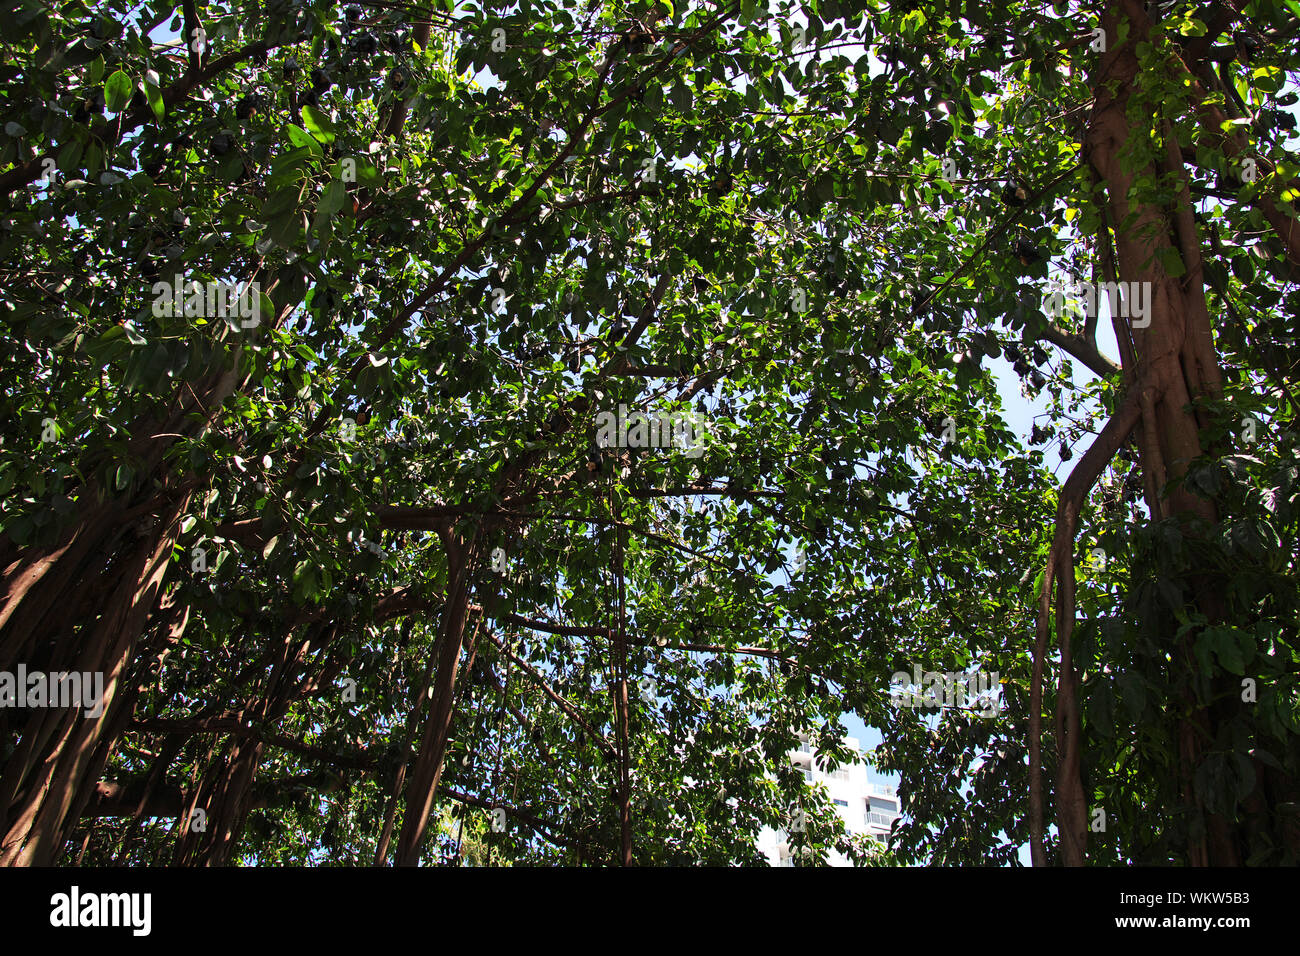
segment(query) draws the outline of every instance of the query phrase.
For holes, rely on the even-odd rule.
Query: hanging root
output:
[[[1043,575],[1033,659],[1030,711],[1029,744],[1031,862],[1035,866],[1045,865],[1041,748],[1042,683],[1050,621],[1054,578],[1059,570],[1062,582],[1058,599],[1057,627],[1061,656],[1056,713],[1059,755],[1057,779],[1057,807],[1064,862],[1068,865],[1082,865],[1086,839],[1086,804],[1081,784],[1077,682],[1070,651],[1074,612],[1074,582],[1073,543],[1080,511],[1088,493],[1141,418],[1140,389],[1130,389],[1125,399],[1080,460],[1063,485],[1059,499],[1054,538]]]

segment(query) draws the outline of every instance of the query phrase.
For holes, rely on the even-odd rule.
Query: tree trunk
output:
[[[1200,439],[1204,421],[1197,403],[1221,397],[1222,383],[1202,278],[1202,260],[1180,147],[1168,122],[1152,130],[1129,117],[1151,115],[1151,110],[1135,100],[1142,86],[1135,46],[1144,22],[1139,3],[1114,0],[1101,20],[1111,45],[1099,59],[1094,80],[1096,106],[1085,140],[1086,156],[1105,187],[1106,219],[1115,225],[1119,280],[1151,283],[1149,327],[1129,326],[1137,365],[1124,376],[1139,393],[1142,413],[1138,439],[1152,520],[1178,518],[1188,536],[1203,534],[1220,518],[1215,503],[1178,484],[1166,491],[1166,483],[1184,478],[1193,459],[1216,454]],[[1189,690],[1182,703],[1189,714],[1176,729],[1184,804],[1191,821],[1204,820],[1205,838],[1190,837],[1185,856],[1191,865],[1241,865],[1237,826],[1219,815],[1208,814],[1191,785],[1205,755],[1205,741],[1214,741],[1218,727],[1241,705],[1234,694],[1225,695],[1228,702],[1211,708],[1197,702]],[[1085,798],[1075,756],[1058,768],[1058,814],[1077,822],[1076,806]],[[1191,575],[1192,603],[1210,622],[1221,621],[1227,611],[1207,567],[1205,574]],[[1131,200],[1130,191],[1138,178],[1168,177],[1179,186],[1167,204]],[[1191,676],[1197,665],[1192,650],[1197,632],[1184,633],[1173,650],[1174,667]],[[1061,836],[1065,863],[1082,864],[1087,831]],[[1143,162],[1134,163],[1132,156],[1146,148],[1152,133],[1164,143]],[[1183,277],[1170,277],[1163,264],[1177,256],[1186,268]],[[1126,43],[1116,43],[1121,18],[1127,16],[1133,32]],[[1061,730],[1078,738],[1077,709]],[[1062,668],[1062,684],[1076,679],[1072,666]],[[1259,803],[1263,774],[1253,799]]]
[[[472,571],[478,562],[479,542],[477,536],[467,543],[456,538],[453,532],[447,534],[448,580],[447,599],[434,652],[437,656],[437,669],[429,715],[423,727],[421,748],[412,765],[407,786],[402,827],[397,846],[395,862],[400,866],[416,866],[419,861],[419,853],[443,767],[452,720],[455,684],[468,613]],[[415,707],[424,703],[416,700]]]
[[[51,670],[63,670],[62,662],[75,653],[70,670],[104,674],[102,714],[93,718],[76,709],[42,709],[30,715],[19,746],[0,774],[0,821],[5,833],[0,841],[0,865],[49,865],[61,847],[67,830],[77,822],[70,809],[84,803],[134,705],[136,693],[126,685],[137,642],[161,594],[163,582],[189,495],[185,493],[161,516],[154,530],[110,568],[118,587],[87,628],[78,635],[65,625],[48,666],[38,658],[36,663]]]
[[[214,370],[196,384],[180,388],[168,414],[134,421],[126,452],[139,476],[121,496],[110,496],[91,478],[75,497],[83,512],[51,546],[16,550],[0,577],[0,669],[13,670],[20,661],[31,671],[75,671],[103,674],[103,709],[97,717],[86,717],[81,710],[44,708],[25,714],[18,746],[0,770],[0,865],[49,865],[60,850],[130,716],[137,695],[127,682],[140,640],[162,602],[166,576],[180,532],[180,523],[199,480],[170,477],[164,459],[176,436],[206,431],[237,384],[239,352],[236,348],[231,368]],[[86,461],[83,473],[93,473],[95,463]]]

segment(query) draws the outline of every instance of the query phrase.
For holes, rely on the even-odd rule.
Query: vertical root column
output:
[[[0,843],[0,865],[50,865],[76,820],[132,711],[136,695],[126,684],[136,645],[161,597],[163,580],[178,533],[178,518],[189,498],[185,495],[171,504],[155,527],[115,568],[117,588],[97,610],[86,632],[74,636],[68,627],[52,659],[57,659],[71,637],[76,650],[75,669],[84,673],[103,673],[102,713],[89,718],[79,709],[45,711],[33,719],[24,732],[24,743],[0,772],[0,824],[5,828]],[[75,601],[67,604],[75,612]]]

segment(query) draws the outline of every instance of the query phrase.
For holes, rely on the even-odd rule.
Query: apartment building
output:
[[[792,765],[802,771],[805,781],[811,786],[824,784],[848,832],[855,834],[866,834],[881,844],[886,842],[893,822],[900,814],[899,798],[893,788],[873,784],[868,779],[866,763],[859,761],[840,765],[832,772],[820,764],[806,735],[801,735],[797,749],[788,752]],[[793,866],[792,842],[786,830],[774,830],[765,827],[759,834],[759,848],[773,866]],[[850,866],[848,859],[832,851],[827,858],[828,866]],[[861,753],[859,740],[847,736],[843,741],[855,753]]]

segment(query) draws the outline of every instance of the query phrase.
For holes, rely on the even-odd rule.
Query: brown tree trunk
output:
[[[140,476],[122,496],[111,497],[92,479],[75,496],[84,513],[49,547],[16,550],[0,576],[0,669],[12,670],[21,661],[32,671],[73,670],[103,675],[103,711],[96,717],[86,717],[81,710],[46,708],[26,714],[18,747],[0,770],[0,865],[49,865],[60,851],[129,717],[137,694],[127,686],[139,641],[162,602],[166,576],[179,535],[179,526],[198,481],[170,478],[163,458],[177,436],[205,431],[237,384],[238,349],[231,368],[215,370],[194,386],[181,389],[168,414],[133,422],[126,452]],[[93,461],[83,471],[94,471]]]
[[[252,789],[263,751],[263,745],[260,741],[232,736],[227,741],[227,752],[223,760],[211,766],[198,787],[192,792],[177,821],[177,841],[174,859],[175,865],[194,866],[223,866],[228,864],[252,805]]]
[[[1219,520],[1215,503],[1186,489],[1180,482],[1194,459],[1216,452],[1202,445],[1199,401],[1221,396],[1221,377],[1202,279],[1202,260],[1180,147],[1168,122],[1152,131],[1129,118],[1152,113],[1133,101],[1142,86],[1135,44],[1142,34],[1141,5],[1128,0],[1114,0],[1101,20],[1111,45],[1099,59],[1093,84],[1097,103],[1085,139],[1086,156],[1105,187],[1107,220],[1115,225],[1119,280],[1150,283],[1150,324],[1145,328],[1130,326],[1137,368],[1125,370],[1125,378],[1139,394],[1142,412],[1139,442],[1151,519],[1179,518],[1190,536]],[[1233,823],[1205,811],[1192,786],[1195,771],[1204,758],[1204,741],[1214,739],[1218,724],[1230,715],[1199,705],[1190,695],[1182,703],[1190,712],[1177,729],[1180,769],[1188,818],[1205,820],[1206,839],[1191,839],[1185,853],[1192,865],[1240,865],[1241,860]],[[1058,768],[1057,798],[1060,815],[1078,825],[1078,807],[1083,798],[1076,749]],[[1166,205],[1131,200],[1130,192],[1137,178],[1171,177],[1180,186]],[[1211,621],[1221,620],[1226,611],[1208,573],[1191,578],[1194,605]],[[1193,631],[1179,638],[1173,656],[1175,666],[1190,672],[1197,666],[1191,651],[1196,635]],[[1082,865],[1086,832],[1062,837],[1065,863]],[[1134,169],[1131,150],[1143,148],[1153,133],[1164,147],[1143,166]],[[1079,733],[1077,710],[1065,714],[1061,732],[1074,741]],[[1175,256],[1185,265],[1185,275],[1171,278],[1163,265]],[[1127,43],[1118,43],[1120,20],[1126,16],[1133,31]],[[1062,687],[1078,679],[1068,660],[1063,660]]]
[[[445,537],[448,560],[448,579],[447,598],[434,651],[437,656],[437,668],[429,714],[422,731],[421,747],[411,767],[407,788],[402,826],[396,849],[395,861],[398,866],[416,866],[419,861],[419,854],[443,767],[452,720],[455,685],[468,614],[472,571],[477,564],[480,544],[477,536],[465,543],[450,532]],[[414,706],[421,707],[424,701],[416,701]]]
[[[74,647],[78,648],[71,670],[103,674],[103,711],[97,718],[86,717],[81,710],[48,708],[34,713],[30,718],[19,747],[0,773],[0,824],[4,829],[0,844],[0,865],[49,865],[63,844],[66,832],[77,822],[71,808],[84,803],[112,748],[113,740],[125,725],[136,696],[126,685],[137,641],[161,595],[163,581],[189,497],[185,493],[160,518],[154,531],[138,543],[121,562],[112,566],[118,586],[95,620],[71,643],[72,629],[65,626],[50,669],[62,669],[58,658]]]

